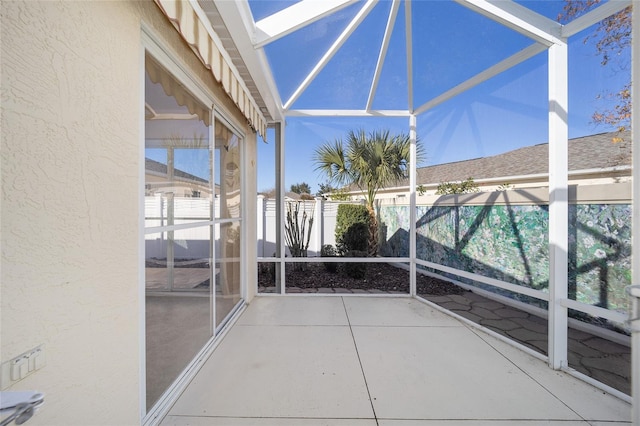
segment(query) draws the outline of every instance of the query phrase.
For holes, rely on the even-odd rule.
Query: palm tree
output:
[[[369,252],[373,255],[377,253],[378,243],[378,231],[377,220],[374,207],[374,201],[379,190],[395,183],[408,176],[408,171],[410,155],[410,137],[404,134],[391,135],[389,131],[376,131],[368,134],[363,130],[355,131],[351,130],[348,134],[345,141],[338,139],[332,143],[328,142],[316,149],[313,159],[316,164],[316,170],[323,172],[331,183],[340,186],[355,185],[366,194],[366,202],[370,217],[370,237]],[[419,162],[423,155],[422,147],[417,145],[417,157]]]

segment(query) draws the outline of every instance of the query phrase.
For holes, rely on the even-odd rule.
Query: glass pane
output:
[[[170,227],[176,225],[195,224],[189,229],[169,230],[145,235],[146,385],[146,406],[149,410],[182,372],[213,335],[211,250],[212,244],[212,226],[201,223],[213,220],[212,166],[209,131],[211,111],[195,99],[187,89],[151,58],[146,56],[145,111],[145,227]]]
[[[241,300],[240,285],[241,287],[241,262],[240,258],[241,246],[241,227],[239,221],[216,224],[216,278],[215,282],[216,292],[216,325],[220,326],[226,317]]]
[[[400,196],[405,194],[397,194],[400,195],[394,199],[385,199],[378,209],[379,215],[378,221],[380,246],[378,254],[385,257],[410,257],[410,218],[409,199],[408,195],[404,196]]]
[[[615,311],[627,316],[629,307],[625,287],[631,284],[632,216],[631,160],[632,154],[630,123],[630,99],[627,95],[631,83],[630,10],[627,9],[588,28],[569,39],[569,140],[568,144],[569,182],[571,188],[568,223],[568,297],[581,303]],[[569,309],[569,366],[626,394],[631,393],[631,367],[630,330],[628,325],[593,316],[582,311]]]
[[[145,132],[145,166],[146,226],[163,226],[212,220],[212,192],[210,183],[212,170],[211,156],[209,149],[209,129],[210,111],[189,94],[185,88],[169,75],[166,71],[147,57],[147,67],[145,91],[146,109]]]
[[[211,305],[211,291],[210,244],[211,226],[205,226],[187,230],[165,232],[146,235],[146,270],[145,274],[146,288],[146,366],[147,410],[153,405],[212,336]]]
[[[239,137],[220,121],[216,119],[215,126],[216,170],[216,195],[219,200],[219,207],[217,206],[216,216],[223,219],[230,218],[239,218],[241,214],[241,174],[240,141]]]
[[[630,330],[628,324],[622,324],[613,322],[570,309],[569,313],[568,348],[568,359],[570,367],[628,395],[631,395],[631,343]]]

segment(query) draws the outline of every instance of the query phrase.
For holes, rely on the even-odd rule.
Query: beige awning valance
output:
[[[172,96],[178,104],[187,108],[190,114],[196,115],[206,126],[210,126],[210,110],[199,102],[179,83],[166,71],[153,60],[145,60],[145,67],[150,80],[154,83],[161,85],[164,91],[168,96]]]
[[[188,0],[155,0],[156,3],[202,62],[224,89],[245,116],[249,125],[265,139],[267,126],[265,118],[240,78],[221,53],[222,45],[218,47]]]

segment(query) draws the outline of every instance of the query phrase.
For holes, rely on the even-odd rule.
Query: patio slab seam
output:
[[[355,337],[353,333],[353,329],[347,308],[343,296],[341,299],[347,320],[348,325],[353,344],[356,354],[360,368],[367,393],[369,401],[373,415],[373,418],[378,425],[378,420],[374,405],[373,400],[369,386],[360,355]]]

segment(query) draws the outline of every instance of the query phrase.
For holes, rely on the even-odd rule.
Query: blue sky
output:
[[[547,56],[544,52],[506,72],[418,116],[418,136],[425,147],[427,159],[423,165],[432,165],[498,154],[515,148],[547,142]],[[414,1],[412,6],[414,103],[416,107],[492,65],[532,44],[529,39],[450,1]],[[319,108],[364,109],[391,1],[380,1],[367,18],[293,106],[297,108]],[[349,129],[386,130],[408,133],[408,118],[290,118],[286,121],[285,182],[287,190],[294,183],[307,182],[315,193],[326,179],[316,172],[312,160],[313,152],[322,143],[343,137]],[[591,123],[594,110],[607,106],[597,95],[619,89],[630,76],[629,71],[601,66],[592,42],[582,43],[590,29],[571,38],[569,52],[570,138],[611,130]],[[265,49],[284,103],[363,4],[359,3],[268,45]],[[404,17],[404,3],[400,10],[374,104],[378,109],[406,109],[408,101]],[[258,163],[258,191],[275,187],[274,138],[270,132],[267,144],[260,143]],[[256,21],[292,3],[287,1],[253,0],[250,4]],[[524,5],[555,20],[563,1],[519,1]]]
[[[426,151],[426,161],[418,166],[433,165],[493,155],[547,141],[547,53],[543,53],[418,116],[417,127],[418,136]],[[530,39],[448,0],[412,0],[412,8],[414,108],[534,43]],[[293,104],[293,109],[365,109],[367,99],[391,3],[387,0],[381,0],[302,95]],[[592,40],[584,44],[585,37],[595,30],[590,28],[572,37],[569,42],[569,137],[576,137],[612,130],[606,127],[593,125],[591,117],[594,111],[612,107],[612,103],[598,96],[619,90],[630,77],[630,69],[621,69],[620,64],[628,64],[630,51],[605,67],[601,65]],[[408,133],[408,118],[290,117],[286,120],[285,183],[287,191],[293,183],[307,182],[315,194],[326,178],[314,170],[313,153],[321,144],[341,138],[351,129],[389,130],[393,133]],[[283,102],[287,100],[364,3],[360,2],[268,45],[265,49]],[[373,109],[408,109],[404,5],[400,7],[380,81],[373,103]],[[275,188],[275,146],[273,132],[269,131],[266,143],[258,143],[258,191]],[[176,156],[176,167],[204,178],[208,178],[209,168],[206,150],[188,150]],[[289,5],[293,1],[267,0],[249,0],[255,19],[259,20]],[[565,3],[561,0],[517,1],[554,20]],[[166,152],[148,150],[147,156],[163,162]]]

